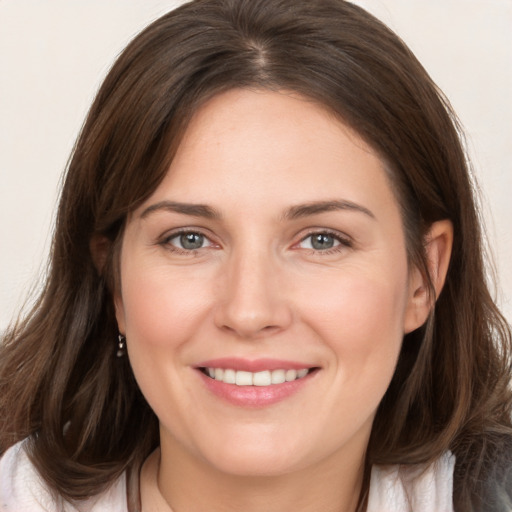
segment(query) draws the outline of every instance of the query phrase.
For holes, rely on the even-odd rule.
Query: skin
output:
[[[364,455],[377,407],[393,375],[404,334],[423,324],[431,306],[422,275],[408,265],[400,211],[381,160],[359,137],[320,106],[289,92],[234,90],[214,97],[195,114],[165,179],[147,201],[128,218],[121,253],[121,285],[115,300],[119,331],[126,334],[128,354],[139,386],[160,421],[161,448],[143,468],[141,487],[144,510],[205,511],[353,511],[356,507],[362,480]],[[318,369],[296,393],[268,407],[236,406],[209,392],[196,366],[202,361],[221,357],[264,358],[297,361]],[[427,240],[428,258],[436,289],[440,292],[448,263],[452,236],[448,221],[434,224]],[[218,214],[213,218],[200,215],[203,211],[176,212],[165,201],[206,205]],[[179,229],[205,236],[200,248],[191,251],[180,245]],[[297,205],[343,200],[345,207],[316,212],[305,209],[297,216]],[[311,234],[326,233],[329,249],[313,248]]]

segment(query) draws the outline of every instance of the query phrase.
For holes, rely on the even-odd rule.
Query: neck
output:
[[[363,483],[364,465],[364,457],[353,458],[335,455],[308,468],[281,475],[263,476],[243,476],[224,473],[183,451],[181,447],[168,445],[163,442],[161,450],[152,455],[143,471],[141,485],[144,484],[146,491],[143,495],[143,512],[147,510],[162,512],[203,512],[207,510],[214,512],[237,512],[241,510],[245,512],[281,512],[285,511],[302,512],[355,512]]]

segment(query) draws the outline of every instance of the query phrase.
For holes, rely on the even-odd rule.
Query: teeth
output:
[[[286,382],[290,382],[304,377],[309,373],[309,369],[306,368],[298,370],[293,369],[289,370],[279,369],[271,371],[269,370],[259,372],[237,371],[232,369],[210,368],[206,368],[205,371],[213,379],[229,384],[235,384],[238,386],[269,386],[273,384],[280,384]]]
[[[234,370],[230,369],[226,369],[225,371],[224,369],[224,375],[222,380],[226,383],[231,384],[235,384],[236,382],[236,373]]]
[[[254,373],[252,376],[252,382],[254,386],[267,386],[271,385],[271,372],[269,371],[262,371],[260,372]]]
[[[241,371],[237,371],[236,374],[235,380],[235,384],[239,386],[245,386],[252,385],[253,383],[253,375],[251,372]],[[224,380],[222,379],[215,379],[218,380]]]
[[[273,384],[277,384],[284,383],[286,380],[286,374],[285,370],[275,370],[271,372],[271,383]]]
[[[286,373],[285,377],[287,382],[289,382],[295,380],[297,377],[297,371],[292,369],[293,370],[287,370]]]

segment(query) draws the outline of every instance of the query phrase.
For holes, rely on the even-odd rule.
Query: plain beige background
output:
[[[74,141],[96,90],[115,57],[135,34],[149,22],[182,2],[166,0],[0,0],[0,331],[6,327],[22,304],[35,280],[44,271],[51,238],[51,229],[61,176]],[[492,246],[500,280],[498,299],[508,319],[512,320],[512,57],[512,0],[355,0],[393,28],[410,46],[438,84],[448,96],[466,128],[470,153],[482,191],[488,236]]]

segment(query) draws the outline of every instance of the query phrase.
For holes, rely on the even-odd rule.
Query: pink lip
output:
[[[202,362],[196,365],[197,368],[213,368],[230,369],[243,371],[256,372],[268,370],[272,371],[273,370],[282,369],[286,370],[293,369],[298,370],[312,367],[312,365],[304,363],[292,361],[264,358],[255,360],[251,360],[239,358],[220,358]]]
[[[198,369],[197,373],[205,384],[208,390],[218,397],[232,404],[240,407],[259,408],[272,405],[288,398],[299,391],[304,386],[308,384],[317,372],[310,373],[305,377],[289,382],[267,386],[238,386],[234,384],[228,384],[211,378]]]

